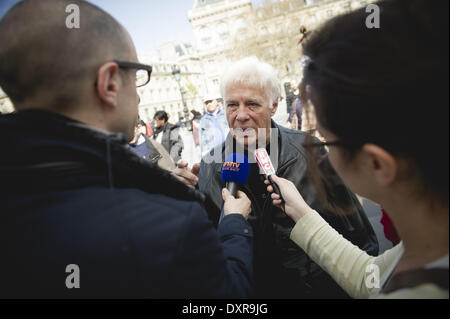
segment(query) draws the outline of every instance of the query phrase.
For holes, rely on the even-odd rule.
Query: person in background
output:
[[[301,100],[299,94],[297,94],[292,103],[289,114],[288,121],[290,124],[290,128],[296,130],[301,130],[302,128],[302,105]]]
[[[199,134],[200,121],[202,117],[201,113],[195,110],[191,110],[190,112],[192,115],[191,123],[192,123],[190,131],[192,131],[193,136],[194,138],[194,142],[196,147],[200,145]]]
[[[155,129],[153,135],[154,140],[164,146],[166,150],[170,155],[170,156],[176,164],[181,158],[181,154],[184,148],[184,144],[182,138],[180,134],[180,126],[172,124],[168,122],[168,114],[164,111],[161,110],[156,112],[154,116],[155,124]]]
[[[200,145],[202,157],[206,154],[215,146],[220,144],[224,142],[227,135],[229,131],[229,129],[225,113],[218,105],[217,99],[211,96],[207,96],[204,100],[206,111],[204,115],[200,121]]]
[[[308,100],[316,109],[318,130],[327,142],[320,143],[305,142],[313,161],[313,148],[322,145],[329,145],[328,158],[340,176],[353,191],[380,204],[388,212],[402,242],[377,257],[370,256],[347,241],[320,216],[319,212],[308,205],[292,182],[273,175],[273,180],[280,188],[286,213],[296,224],[289,234],[290,238],[303,249],[354,298],[449,298],[449,63],[449,1],[389,0],[376,2],[382,13],[382,28],[370,29],[363,26],[367,16],[364,8],[335,18],[325,24],[306,41],[303,51],[307,57],[301,87]],[[272,194],[273,204],[281,208],[280,195]],[[434,145],[438,136],[439,146]],[[272,186],[268,186],[268,191],[273,192]]]
[[[292,110],[292,105],[294,101],[298,96],[299,91],[298,90],[298,86],[296,81],[294,80],[290,80],[289,82],[285,82],[284,85],[285,92],[286,94],[286,98],[287,114],[291,114]]]
[[[163,146],[147,136],[147,126],[144,121],[140,120],[135,128],[135,133],[134,138],[130,141],[129,145],[131,150],[137,155],[142,158],[150,161],[157,164],[162,168],[167,170],[171,170],[175,168],[175,164],[168,153]]]

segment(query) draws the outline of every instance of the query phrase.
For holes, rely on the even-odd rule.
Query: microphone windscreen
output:
[[[246,184],[249,174],[250,170],[250,166],[248,160],[246,156],[240,153],[233,153],[226,158],[223,164],[222,169],[222,180],[227,181],[236,182],[242,184]]]
[[[260,168],[264,173],[267,176],[274,174],[275,174],[275,170],[266,149],[264,148],[260,148],[255,151],[255,158],[257,163]]]

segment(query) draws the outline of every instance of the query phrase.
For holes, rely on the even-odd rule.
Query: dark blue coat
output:
[[[88,128],[82,124],[52,113],[40,111],[24,111],[13,115],[1,116],[0,121],[0,136],[3,152],[0,158],[0,297],[154,297],[158,298],[245,297],[250,293],[252,276],[252,229],[241,215],[228,215],[216,232],[201,205],[205,199],[201,193],[187,187],[167,172],[138,157],[128,150],[123,135],[109,134]],[[72,273],[66,273],[66,267],[71,264],[79,265],[80,272],[80,288],[66,288],[66,278]]]

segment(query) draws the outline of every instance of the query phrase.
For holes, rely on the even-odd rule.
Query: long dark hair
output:
[[[368,13],[363,9],[332,19],[310,35],[304,43],[303,52],[306,57],[300,91],[305,103],[312,102],[319,123],[344,143],[342,147],[349,159],[366,143],[374,143],[396,156],[406,159],[420,176],[423,186],[422,192],[427,192],[431,199],[441,199],[448,207],[449,177],[449,107],[448,88],[449,84],[448,13],[449,2],[445,0],[389,0],[376,3],[380,10],[380,28],[368,28],[365,23]]]

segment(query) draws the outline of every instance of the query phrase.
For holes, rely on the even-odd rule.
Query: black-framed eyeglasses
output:
[[[328,146],[338,146],[344,144],[340,141],[332,141],[328,142],[308,142],[302,143],[302,145],[307,151],[309,155],[315,154],[315,156],[318,156],[318,160],[320,161],[325,159],[328,158],[329,152]],[[320,155],[313,150],[314,148],[318,148],[319,147],[324,147],[326,151],[326,152]]]
[[[136,87],[141,87],[149,83],[152,71],[152,66],[133,62],[119,61],[116,60],[112,62],[115,62],[120,68],[129,69],[136,69]]]
[[[342,142],[340,141],[331,141],[329,142],[313,142],[303,143],[302,146],[306,148],[320,147],[331,146],[335,146],[342,145]]]

